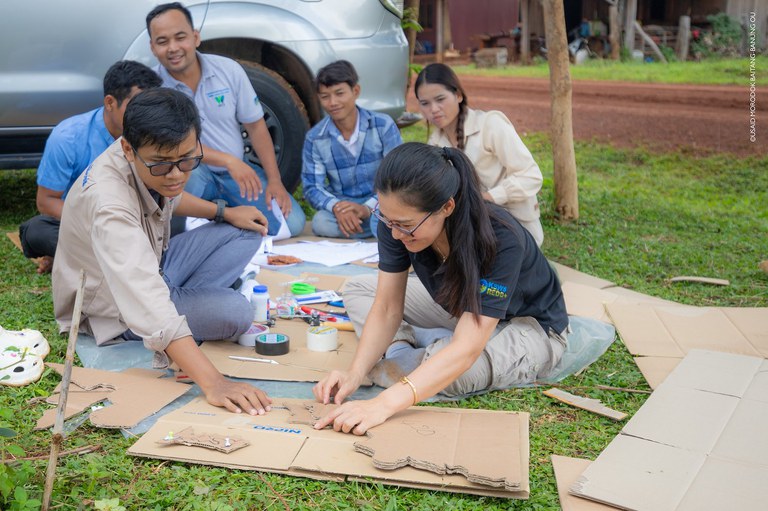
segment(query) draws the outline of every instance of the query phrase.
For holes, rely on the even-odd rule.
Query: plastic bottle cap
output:
[[[267,293],[268,291],[268,287],[265,285],[257,285],[253,287],[253,292],[256,293]]]

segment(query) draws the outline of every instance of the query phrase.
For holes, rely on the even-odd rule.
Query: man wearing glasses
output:
[[[248,301],[231,287],[258,248],[266,231],[266,217],[253,206],[225,207],[223,202],[213,203],[183,192],[191,171],[198,167],[203,157],[198,112],[193,102],[182,92],[161,88],[142,92],[132,99],[125,111],[123,135],[89,166],[73,184],[64,206],[59,243],[53,269],[53,293],[55,316],[62,332],[70,328],[80,269],[86,269],[86,285],[82,311],[81,330],[94,336],[98,345],[124,340],[142,340],[147,348],[155,351],[155,367],[163,368],[173,360],[203,391],[210,403],[236,412],[263,413],[269,410],[270,399],[257,388],[225,379],[199,349],[195,341],[223,339],[243,334],[251,325],[252,314]],[[170,239],[170,215],[206,217],[214,222]]]

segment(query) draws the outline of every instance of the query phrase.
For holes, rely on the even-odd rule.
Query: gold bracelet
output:
[[[418,397],[417,391],[415,385],[411,382],[407,376],[403,376],[400,381],[402,383],[407,385],[411,388],[413,395],[413,405],[415,405],[419,402]]]

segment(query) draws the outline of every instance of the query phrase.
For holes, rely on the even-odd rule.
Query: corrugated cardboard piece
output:
[[[275,401],[271,412],[262,416],[234,414],[208,404],[200,397],[187,405],[164,416],[128,450],[129,454],[139,456],[250,470],[268,471],[318,479],[357,480],[417,488],[511,498],[527,498],[529,493],[528,476],[529,445],[528,440],[528,413],[422,407],[413,407],[388,419],[390,424],[401,423],[436,429],[435,433],[452,439],[452,446],[444,445],[444,451],[460,452],[467,436],[484,443],[479,447],[485,452],[502,442],[514,447],[508,456],[485,456],[492,473],[514,474],[506,486],[516,490],[509,490],[471,482],[462,475],[441,475],[407,466],[396,470],[384,470],[376,468],[369,457],[355,451],[354,443],[367,441],[364,437],[335,432],[329,429],[318,431],[310,426],[293,423],[286,405],[296,408],[302,408],[308,401],[287,399]],[[175,445],[165,446],[156,443],[166,437],[169,431],[180,431],[191,425],[197,433],[227,435],[236,434],[251,445],[229,454],[200,448]],[[429,422],[434,413],[448,418],[447,422]],[[462,426],[465,418],[476,424],[470,430]],[[404,438],[394,438],[391,443],[408,444]],[[481,422],[483,435],[479,435],[475,429]],[[379,428],[372,428],[372,437]]]
[[[136,426],[143,419],[155,413],[188,391],[191,387],[185,384],[177,383],[171,379],[160,379],[166,372],[134,368],[121,372],[114,372],[73,366],[65,417],[68,418],[83,411],[91,405],[108,398],[112,405],[92,412],[89,417],[90,421],[94,426],[108,428],[130,428]],[[56,410],[51,409],[46,411],[37,423],[36,429],[43,429],[53,426]],[[46,401],[52,404],[58,404],[58,386],[54,394]],[[64,365],[50,363],[48,365],[62,375]]]
[[[269,328],[271,332],[287,334],[290,339],[290,353],[278,356],[265,356],[256,353],[255,349],[230,342],[206,342],[201,345],[201,350],[221,373],[228,376],[243,378],[288,381],[318,381],[334,369],[345,370],[351,365],[358,342],[355,332],[338,331],[338,349],[330,352],[314,352],[306,349],[306,333],[309,325],[300,319],[284,320],[278,319],[274,327]],[[235,360],[228,358],[233,355],[276,360],[278,365],[266,363]]]
[[[672,306],[641,304],[632,305],[616,302],[605,305],[622,339],[651,387],[656,388],[690,349],[703,349],[768,358],[768,308],[709,308],[680,305]]]
[[[551,457],[553,469],[555,474],[559,497],[562,511],[611,511],[618,508],[585,499],[569,494],[568,490],[586,468],[590,466],[591,461],[582,459],[553,455]]]
[[[768,446],[764,436],[768,426],[768,361],[761,358],[692,349],[611,443],[577,480],[569,491],[576,495],[629,510],[654,510],[698,511],[732,509],[744,510],[764,509],[768,500]]]

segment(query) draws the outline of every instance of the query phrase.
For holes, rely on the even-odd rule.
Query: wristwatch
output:
[[[213,221],[216,223],[222,223],[224,220],[224,210],[226,206],[226,201],[222,199],[217,199],[213,201],[217,206],[216,212]]]

